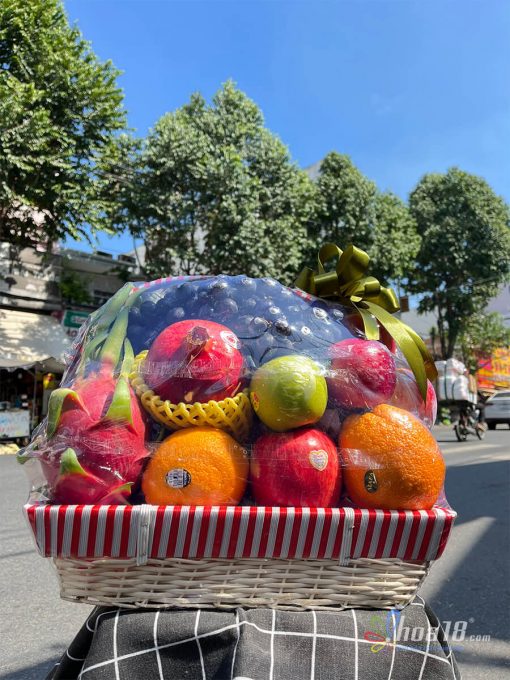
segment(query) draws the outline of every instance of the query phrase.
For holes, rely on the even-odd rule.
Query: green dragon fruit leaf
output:
[[[25,450],[22,450],[16,453],[16,460],[18,464],[24,465],[31,457],[27,455]]]
[[[99,359],[102,361],[111,363],[115,368],[119,361],[127,330],[129,310],[124,307],[119,313],[106,339],[99,355]]]
[[[133,426],[133,420],[131,406],[131,395],[128,380],[124,377],[120,377],[117,383],[111,402],[107,411],[102,420],[110,420],[116,422],[123,422]]]
[[[86,411],[86,409],[78,393],[74,390],[67,388],[58,388],[51,393],[48,405],[48,413],[46,430],[46,434],[48,438],[52,437],[57,429],[59,424],[62,411],[65,401],[69,400],[74,406]]]
[[[143,289],[136,290],[134,284],[126,284],[100,309],[93,313],[91,320],[96,324],[97,328],[101,330],[108,329],[116,318],[122,309],[130,309],[138,298]]]
[[[88,474],[83,468],[79,462],[77,456],[76,452],[71,448],[67,448],[62,454],[60,460],[60,474],[63,475],[72,474],[76,474],[84,476],[88,476]]]
[[[108,504],[114,502],[118,503],[121,499],[124,504],[128,504],[127,499],[131,493],[133,482],[128,482],[112,489],[105,497],[101,499],[101,504]]]
[[[89,340],[85,343],[82,352],[82,356],[77,371],[77,375],[81,377],[84,375],[85,369],[89,360],[93,359],[99,347],[106,339],[108,334],[107,331],[99,331],[96,336]]]
[[[132,344],[127,337],[124,342],[124,356],[121,368],[120,375],[126,377],[131,373],[134,361],[134,354]]]
[[[134,284],[126,284],[101,308],[91,316],[93,321],[98,321],[98,327],[102,329],[108,328],[121,310],[123,306],[125,306],[134,287]]]
[[[105,341],[108,336],[108,331],[99,331],[96,336],[87,342],[84,349],[84,355],[86,359],[93,358],[101,344]]]

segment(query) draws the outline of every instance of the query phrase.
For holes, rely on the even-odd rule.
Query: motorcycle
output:
[[[469,403],[461,406],[458,420],[454,426],[454,431],[459,442],[462,442],[467,440],[468,435],[476,436],[479,440],[483,440],[487,428],[485,423],[480,422],[480,410],[473,405]]]

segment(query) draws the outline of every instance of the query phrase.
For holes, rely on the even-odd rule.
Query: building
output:
[[[120,255],[116,258],[106,252],[87,253],[58,247],[49,253],[42,249],[24,249],[14,254],[8,243],[0,243],[0,438],[28,436],[28,430],[37,424],[46,411],[49,394],[56,385],[65,367],[66,355],[71,348],[73,338],[90,313],[106,302],[126,281],[140,278],[139,268],[133,255]]]
[[[489,304],[486,311],[493,312],[497,312],[501,313],[505,321],[506,326],[510,327],[510,286],[509,285],[503,287],[497,297],[494,298]]]

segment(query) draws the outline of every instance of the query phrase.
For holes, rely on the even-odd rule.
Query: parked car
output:
[[[489,429],[494,430],[498,424],[507,424],[510,428],[510,391],[506,390],[506,391],[497,392],[488,399],[485,405],[485,418]]]

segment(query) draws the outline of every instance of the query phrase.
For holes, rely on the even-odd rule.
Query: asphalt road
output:
[[[454,644],[463,680],[507,680],[510,676],[510,431],[505,428],[487,433],[482,443],[470,437],[467,442],[458,443],[452,431],[446,428],[437,428],[435,432],[447,460],[446,494],[450,504],[459,514],[444,556],[434,564],[420,593],[431,605],[442,622],[451,622],[450,629],[462,631],[465,625],[465,639]]]
[[[510,673],[510,598],[509,594],[510,568],[509,484],[510,480],[510,429],[500,429],[489,433],[482,443],[471,438],[465,443],[457,443],[448,428],[438,428],[435,433],[443,448],[448,466],[446,491],[451,505],[457,510],[459,517],[444,556],[434,565],[421,593],[431,604],[441,621],[450,626],[451,632],[465,630],[465,640],[454,642],[463,680],[506,680]],[[57,582],[50,563],[37,555],[20,509],[28,494],[28,484],[23,470],[17,465],[13,456],[0,456],[0,476],[2,491],[0,498],[0,680],[41,680],[69,643],[85,619],[90,608],[84,605],[68,603],[59,599]]]

